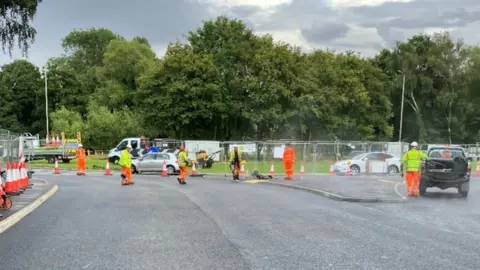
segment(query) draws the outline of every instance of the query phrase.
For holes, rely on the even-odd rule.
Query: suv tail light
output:
[[[471,162],[468,162],[467,173],[467,175],[471,175]]]
[[[178,160],[177,160],[174,162],[178,164]]]

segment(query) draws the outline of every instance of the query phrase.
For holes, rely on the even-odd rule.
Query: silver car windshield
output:
[[[353,156],[355,157],[351,158],[352,159],[356,160],[360,160],[368,154],[360,154],[362,155]]]

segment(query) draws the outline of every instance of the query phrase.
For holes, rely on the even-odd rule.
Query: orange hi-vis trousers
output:
[[[286,160],[288,161],[284,161],[284,165],[285,169],[286,178],[289,179],[293,178],[294,172],[293,164],[293,160]]]
[[[180,177],[179,177],[181,181],[185,181],[188,175],[188,167],[186,166],[182,166],[184,167],[179,167],[180,171]]]
[[[233,169],[232,174],[234,178],[238,178],[239,177],[240,169],[240,163],[234,162],[234,171]]]
[[[126,167],[122,167],[122,172],[121,172],[125,177],[125,183],[131,183],[132,181],[132,172],[131,168]]]
[[[77,159],[77,173],[85,174],[86,168],[86,158],[81,158]]]
[[[408,196],[417,196],[419,195],[419,191],[420,173],[417,171],[412,171],[410,172],[406,172],[405,176],[406,180],[406,184]]]

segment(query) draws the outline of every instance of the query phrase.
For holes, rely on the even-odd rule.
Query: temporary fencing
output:
[[[20,152],[20,148],[22,141],[22,137],[7,130],[0,130],[0,169],[1,175],[0,184],[1,182],[0,191],[0,209],[7,210],[12,206],[12,202],[9,197],[12,196],[17,196],[24,193],[30,186],[29,181],[31,174],[28,170],[25,161],[25,156]]]
[[[13,133],[7,130],[0,129],[0,166],[2,169],[6,168],[6,164],[10,162],[14,162],[18,161],[19,153],[19,138],[18,134]]]
[[[338,161],[351,158],[351,155],[369,152],[384,152],[389,153],[399,161],[400,157],[408,148],[408,143],[376,142],[340,142],[324,141],[312,142],[279,140],[281,141],[227,141],[219,142],[219,149],[209,145],[209,149],[203,149],[201,142],[197,145],[190,143],[188,149],[192,156],[196,153],[202,150],[209,155],[215,155],[214,159],[215,161],[214,167],[222,166],[223,170],[215,169],[210,171],[229,173],[230,169],[229,156],[234,147],[237,146],[242,156],[245,173],[249,174],[254,170],[264,173],[278,173],[283,174],[284,170],[282,162],[283,150],[287,141],[293,147],[296,153],[296,160],[294,168],[298,175],[302,170],[304,174],[318,174],[329,173],[332,165]],[[376,158],[372,154],[361,166],[360,172],[379,173],[388,173],[391,161],[385,160],[380,156]],[[209,168],[202,171],[208,173]]]

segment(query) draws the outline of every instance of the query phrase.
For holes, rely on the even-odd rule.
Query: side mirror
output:
[[[467,157],[467,161],[468,160],[471,162],[473,162],[473,158],[471,157]]]

